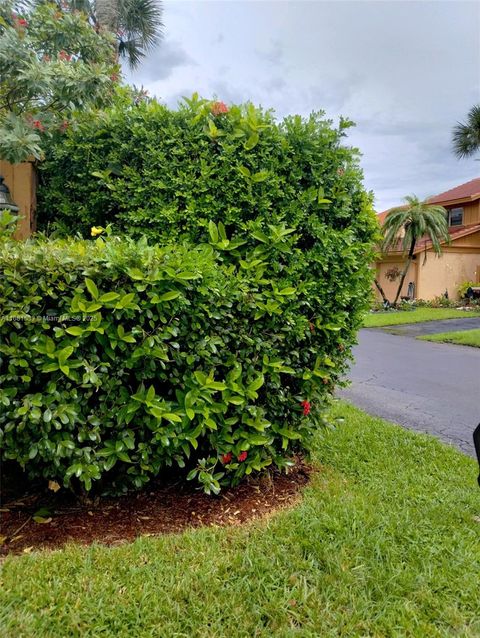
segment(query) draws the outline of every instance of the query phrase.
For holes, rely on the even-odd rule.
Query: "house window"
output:
[[[448,219],[448,226],[461,226],[463,223],[463,214],[464,210],[461,206],[457,208],[452,208],[447,211]]]

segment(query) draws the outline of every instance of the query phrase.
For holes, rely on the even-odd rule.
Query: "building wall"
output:
[[[377,280],[383,289],[388,300],[392,302],[394,300],[399,284],[399,278],[394,281],[390,281],[386,276],[386,272],[396,267],[401,273],[404,267],[404,262],[400,260],[389,259],[381,262],[377,262],[376,267],[376,274]],[[409,282],[412,281],[416,284],[417,273],[416,275],[417,267],[416,261],[413,261],[408,272],[401,290],[401,296],[407,296]],[[375,285],[376,296],[377,300],[381,300],[381,296]]]
[[[453,246],[445,249],[440,257],[436,257],[433,251],[427,251],[427,261],[423,264],[424,255],[419,255],[419,272],[417,292],[417,298],[428,300],[444,294],[446,289],[450,299],[458,299],[457,289],[459,285],[466,281],[480,282],[480,250],[475,251],[461,248],[455,249]]]
[[[8,187],[14,201],[20,210],[19,213],[20,217],[14,237],[17,239],[26,239],[35,229],[36,191],[36,173],[32,164],[28,162],[13,165],[4,161],[0,161],[0,174],[4,177],[5,183]]]
[[[419,299],[430,300],[448,291],[449,298],[454,299],[458,298],[458,286],[466,281],[472,281],[480,284],[480,232],[456,240],[449,246],[444,246],[440,258],[431,250],[426,252],[426,261],[424,252],[417,254],[415,259],[410,268],[402,288],[401,296],[407,296],[408,282],[413,281],[415,285],[415,297]],[[388,299],[393,302],[399,281],[391,282],[386,278],[385,274],[390,268],[397,267],[401,272],[404,262],[397,256],[392,256],[376,263],[376,276]],[[381,300],[380,294],[375,286],[376,299]]]
[[[459,247],[464,248],[469,248],[476,249],[480,254],[480,232],[472,234],[459,238],[454,241],[451,246],[455,249]],[[450,247],[446,246],[445,249],[448,251]]]

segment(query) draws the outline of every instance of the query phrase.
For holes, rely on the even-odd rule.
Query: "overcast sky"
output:
[[[275,110],[278,116],[322,110],[337,123],[340,114],[353,119],[358,126],[350,130],[349,143],[361,149],[366,188],[374,191],[377,212],[398,204],[405,195],[430,196],[480,175],[480,162],[473,160],[456,160],[451,151],[451,129],[456,122],[464,119],[473,104],[480,101],[480,1],[400,1],[394,0],[372,1],[253,1],[165,0],[164,5],[165,36],[163,42],[133,74],[127,73],[127,81],[141,85],[170,106],[175,106],[180,98],[196,91],[205,97],[215,97],[228,103],[250,101]]]

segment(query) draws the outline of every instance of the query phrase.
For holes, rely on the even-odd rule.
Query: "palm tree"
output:
[[[447,212],[443,206],[431,205],[426,201],[421,201],[414,195],[405,197],[405,205],[391,210],[386,216],[383,226],[384,239],[382,243],[382,251],[386,252],[390,249],[398,249],[399,243],[405,256],[405,263],[400,278],[399,284],[393,306],[397,304],[405,278],[412,262],[416,246],[420,238],[425,237],[431,241],[433,249],[437,255],[441,254],[441,243],[450,240],[448,229]]]
[[[480,150],[480,104],[472,106],[468,114],[466,123],[459,123],[454,127],[452,136],[453,142],[453,148],[455,155],[459,158],[470,157]]]
[[[117,55],[127,59],[131,68],[137,67],[146,53],[157,45],[161,39],[163,25],[162,21],[163,9],[160,0],[70,0],[69,4],[71,8],[83,11],[88,14],[93,23],[115,34],[117,41]]]

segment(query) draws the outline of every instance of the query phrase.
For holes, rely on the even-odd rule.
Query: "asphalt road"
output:
[[[373,415],[379,416],[414,430],[433,434],[447,443],[454,445],[467,454],[475,456],[471,433],[480,421],[480,349],[476,348],[416,340],[410,336],[399,336],[390,334],[382,330],[364,329],[359,332],[359,344],[354,349],[355,362],[352,366],[348,378],[353,382],[350,387],[340,391],[338,395]]]
[[[383,330],[393,334],[416,337],[417,336],[442,333],[447,332],[460,331],[476,329],[480,329],[480,316],[454,319],[439,320],[410,324],[398,325],[382,328]]]

